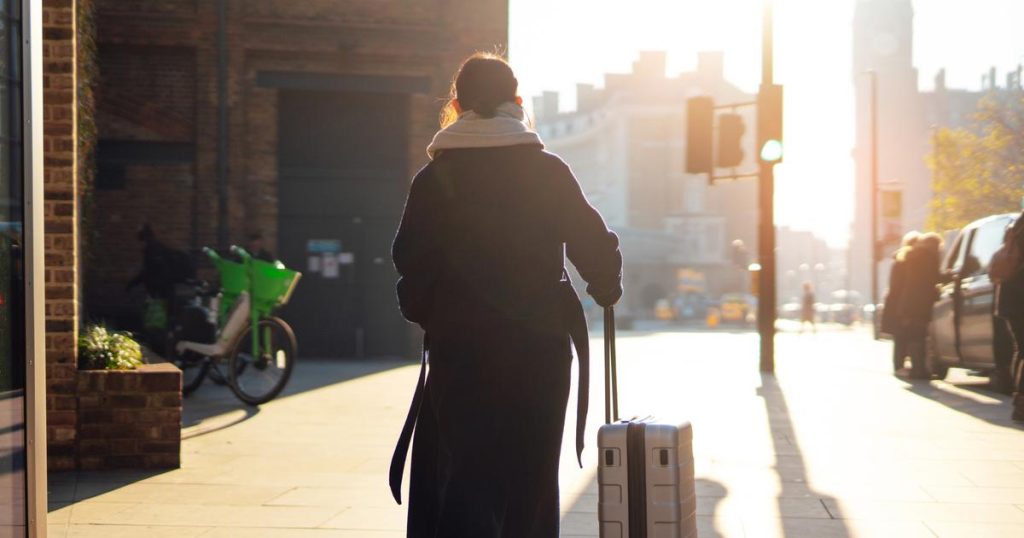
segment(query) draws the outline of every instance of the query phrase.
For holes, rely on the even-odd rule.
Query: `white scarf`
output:
[[[499,106],[494,117],[484,118],[472,110],[461,114],[455,122],[436,133],[427,149],[428,155],[432,161],[438,152],[445,149],[498,147],[520,145],[543,145],[539,135],[525,123],[525,112],[521,106],[509,101]]]

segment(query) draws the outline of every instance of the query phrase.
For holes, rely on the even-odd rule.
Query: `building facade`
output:
[[[507,40],[507,1],[474,1],[252,0],[25,0],[24,5],[43,6],[37,14],[40,89],[19,95],[41,95],[39,142],[46,152],[40,182],[46,198],[36,205],[46,262],[35,265],[45,282],[45,433],[36,446],[46,446],[43,470],[73,470],[85,445],[81,433],[81,380],[76,351],[79,326],[97,320],[127,329],[139,315],[142,297],[125,289],[142,264],[142,245],[135,238],[141,225],[148,223],[161,241],[202,261],[200,248],[242,244],[250,234],[261,233],[268,249],[305,275],[284,315],[297,331],[301,355],[323,357],[408,355],[418,335],[398,314],[389,250],[412,174],[427,161],[425,148],[436,129],[440,102],[460,61],[472,52],[503,47]],[[43,327],[26,319],[41,340]]]
[[[685,174],[686,98],[710,94],[718,104],[749,102],[754,99],[724,79],[722,53],[700,53],[697,71],[666,77],[666,54],[662,52],[642,52],[629,74],[606,74],[603,89],[582,84],[577,87],[577,111],[560,114],[557,93],[547,92],[534,100],[536,123],[547,146],[570,164],[589,198],[620,237],[625,255],[626,306],[639,314],[649,313],[657,300],[671,298],[687,291],[716,295],[728,291],[737,291],[745,285],[744,268],[733,267],[728,246],[735,240],[742,240],[751,252],[756,251],[756,182],[751,179],[718,182],[710,187],[707,176]],[[753,116],[750,110],[738,109],[746,115],[747,131],[753,132]],[[745,149],[747,156],[754,156],[752,138]]]
[[[855,208],[850,247],[851,287],[866,298],[871,296],[871,271],[872,249],[871,226],[871,169],[872,125],[871,76],[877,80],[878,181],[880,189],[902,190],[902,220],[899,233],[885,235],[879,225],[879,237],[890,235],[890,240],[879,246],[880,259],[884,262],[894,246],[891,240],[908,230],[925,230],[933,197],[932,175],[926,163],[935,129],[941,127],[963,127],[968,125],[980,99],[989,91],[998,91],[994,69],[983,77],[984,90],[976,92],[947,87],[944,71],[937,72],[933,91],[919,91],[918,72],[913,63],[913,8],[911,0],[859,0],[856,5],[853,38],[853,77],[856,99]],[[1007,87],[1020,88],[1020,68],[1007,76]],[[887,263],[882,263],[879,273],[885,276]],[[879,293],[884,292],[885,283],[879,283]]]
[[[128,325],[141,309],[141,291],[127,292],[124,287],[141,266],[141,248],[136,232],[146,222],[164,244],[192,253],[202,263],[201,247],[225,248],[258,233],[271,252],[304,275],[284,315],[295,328],[303,357],[403,355],[410,349],[409,330],[395,307],[390,246],[402,210],[409,177],[427,161],[424,149],[436,129],[440,97],[446,96],[452,72],[469,53],[503,46],[507,41],[507,2],[435,0],[422,2],[339,0],[173,0],[161,2],[98,0],[95,14],[98,79],[96,94],[97,172],[91,195],[83,292],[87,314]]]

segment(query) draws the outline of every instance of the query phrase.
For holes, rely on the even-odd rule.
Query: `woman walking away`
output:
[[[927,334],[934,304],[939,297],[938,286],[942,280],[939,268],[942,240],[940,236],[934,233],[928,233],[921,236],[905,256],[905,281],[898,310],[903,321],[902,328],[907,353],[911,359],[910,377],[914,379],[930,379],[930,374],[927,361]]]
[[[566,406],[569,395],[572,342],[581,358],[575,448],[581,453],[587,402],[587,331],[582,306],[567,277],[563,259],[566,254],[588,285],[586,290],[600,306],[611,306],[621,297],[621,260],[617,238],[585,198],[568,165],[544,149],[539,136],[526,125],[513,71],[501,57],[479,53],[466,60],[456,74],[450,103],[442,117],[442,127],[427,150],[432,161],[415,176],[392,252],[400,278],[397,289],[403,316],[425,328],[424,364],[410,413],[395,451],[391,469],[391,490],[399,503],[405,457],[413,431],[407,536],[414,538],[557,538],[559,531],[558,466]]]
[[[990,267],[990,275],[997,283],[996,315],[1005,321],[1013,343],[1013,356],[1010,369],[1014,392],[1012,420],[1024,422],[1024,212],[1005,234],[1003,245],[993,257]]]
[[[890,270],[888,290],[884,303],[880,328],[882,332],[891,336],[893,340],[893,368],[894,374],[904,369],[907,352],[906,339],[903,320],[900,314],[900,306],[902,297],[905,292],[906,268],[906,256],[919,238],[920,234],[914,230],[904,235],[901,248],[895,252]]]
[[[816,302],[813,283],[809,282],[804,282],[803,286],[803,290],[801,314],[801,326],[800,333],[804,331],[805,324],[809,323],[816,334],[816,319],[815,304]]]

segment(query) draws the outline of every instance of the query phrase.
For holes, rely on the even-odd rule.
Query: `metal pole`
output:
[[[229,218],[228,185],[228,117],[227,90],[228,63],[227,30],[227,0],[218,0],[217,7],[218,22],[217,31],[217,94],[218,134],[217,157],[217,235],[218,247],[223,250],[228,248],[230,241],[228,223]]]
[[[871,168],[870,191],[871,201],[870,205],[871,217],[871,299],[874,310],[872,315],[873,327],[873,334],[875,339],[879,339],[879,318],[877,311],[879,302],[878,271],[879,256],[878,229],[878,130],[877,103],[877,73],[873,70],[867,72],[870,76],[871,142]]]
[[[760,338],[760,371],[766,373],[774,373],[774,343],[776,315],[776,272],[774,212],[774,163],[759,159],[759,237],[758,246],[761,269],[759,276],[758,327]],[[773,76],[773,0],[764,0],[763,23],[762,67],[762,91],[774,83]]]

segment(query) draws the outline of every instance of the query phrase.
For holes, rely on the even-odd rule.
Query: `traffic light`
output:
[[[742,116],[734,113],[722,114],[719,118],[717,167],[730,168],[738,166],[743,161],[744,153],[741,144],[741,140],[746,128]]]
[[[757,97],[757,119],[758,130],[757,134],[758,148],[762,161],[781,162],[783,157],[782,137],[783,133],[783,86],[773,84],[763,84]]]
[[[713,133],[714,103],[712,98],[707,96],[690,97],[687,102],[687,130],[685,171],[690,174],[713,173]]]

